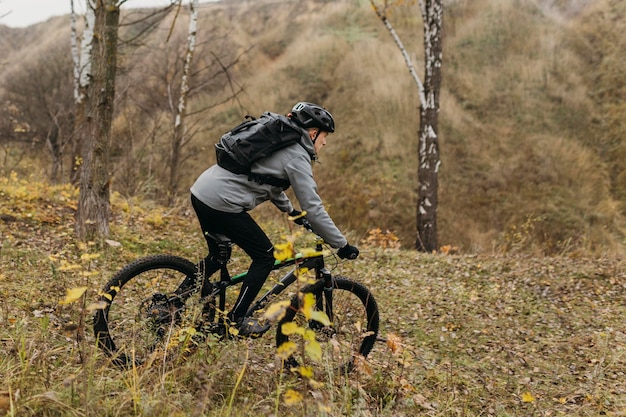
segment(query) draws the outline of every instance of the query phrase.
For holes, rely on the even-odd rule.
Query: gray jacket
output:
[[[307,219],[319,235],[335,249],[347,245],[347,240],[336,226],[328,214],[318,193],[317,185],[313,177],[312,162],[316,157],[312,141],[305,133],[300,143],[296,143],[275,152],[270,156],[259,161],[252,166],[252,172],[289,180],[301,209],[307,212]],[[282,188],[248,180],[248,176],[235,174],[214,164],[201,174],[191,188],[191,193],[206,205],[216,210],[233,213],[251,210],[268,199],[282,211],[288,213],[292,211],[294,207]]]

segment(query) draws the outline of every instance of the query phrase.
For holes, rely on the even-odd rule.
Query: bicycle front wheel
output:
[[[117,365],[128,365],[144,363],[157,355],[168,357],[175,356],[184,350],[194,332],[192,320],[191,297],[200,297],[196,292],[190,291],[182,296],[177,296],[175,292],[186,278],[190,277],[186,282],[196,282],[197,267],[191,262],[178,256],[167,255],[158,255],[142,258],[128,265],[120,271],[105,285],[101,299],[105,307],[96,311],[94,318],[94,332],[99,347],[112,357],[112,362]]]
[[[332,363],[335,370],[342,372],[348,372],[353,369],[356,357],[365,358],[371,351],[377,338],[379,329],[379,312],[377,304],[373,296],[367,288],[361,284],[342,277],[335,277],[332,282],[332,288],[324,288],[324,281],[320,280],[303,288],[299,294],[293,297],[291,304],[284,317],[280,322],[277,331],[276,341],[279,348],[286,342],[293,341],[298,342],[294,337],[286,335],[282,325],[289,322],[294,322],[300,327],[314,331],[315,339],[322,347],[322,357],[324,362]],[[330,326],[325,326],[316,321],[308,320],[303,309],[303,298],[306,293],[311,293],[315,298],[315,309],[326,313],[331,322]],[[307,363],[306,349],[296,349],[292,355],[285,363],[291,366]]]

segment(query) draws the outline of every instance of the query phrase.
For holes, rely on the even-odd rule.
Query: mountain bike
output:
[[[203,261],[197,264],[175,255],[153,255],[138,259],[121,269],[104,287],[100,297],[103,308],[96,310],[94,317],[94,331],[98,345],[111,359],[111,363],[118,366],[139,366],[161,358],[173,358],[188,350],[210,334],[221,338],[237,336],[226,319],[227,292],[243,282],[248,272],[231,275],[226,261],[214,281],[203,273]],[[313,333],[317,342],[321,345],[325,360],[331,360],[337,370],[349,371],[353,368],[356,357],[366,357],[374,346],[379,330],[379,310],[373,294],[362,284],[341,276],[334,276],[326,266],[327,258],[334,259],[338,266],[338,257],[326,248],[322,237],[317,236],[313,247],[282,260],[275,260],[274,270],[292,268],[250,307],[246,316],[267,312],[283,297],[283,308],[275,318],[277,348],[299,336],[283,331],[285,324],[292,322],[305,329],[309,338]],[[222,259],[230,260],[233,244],[225,235],[211,235],[218,244]],[[290,353],[284,363],[292,366],[307,362],[304,348]],[[325,313],[328,319],[325,323],[311,319],[310,309]],[[306,219],[302,218],[303,226],[313,231]],[[308,312],[303,307],[308,294],[309,303]]]

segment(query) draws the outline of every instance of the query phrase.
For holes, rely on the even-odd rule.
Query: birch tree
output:
[[[75,111],[74,138],[74,148],[72,154],[72,167],[70,175],[70,181],[74,184],[79,182],[80,168],[82,161],[82,134],[80,130],[85,124],[85,101],[86,94],[91,78],[91,56],[93,32],[95,20],[95,6],[92,0],[86,0],[87,7],[84,17],[84,26],[79,46],[79,37],[77,29],[76,16],[74,4],[74,0],[71,0],[71,53],[73,62],[74,98]]]
[[[419,6],[424,24],[423,34],[424,44],[424,83],[421,82],[410,56],[397,33],[387,18],[387,12],[393,3],[385,0],[381,7],[374,0],[370,0],[373,9],[390,33],[404,58],[410,73],[416,84],[419,91],[420,107],[420,121],[418,137],[418,200],[416,212],[417,226],[416,248],[421,251],[431,252],[438,250],[437,235],[438,178],[440,163],[438,131],[438,121],[440,90],[442,74],[442,38],[443,0],[419,0]]]
[[[187,46],[185,56],[179,100],[175,117],[174,128],[171,145],[171,153],[169,166],[170,171],[168,197],[170,205],[172,203],[178,187],[180,159],[181,159],[181,151],[187,140],[185,129],[185,120],[187,112],[187,101],[189,90],[189,81],[191,64],[195,48],[197,28],[198,6],[198,0],[190,0],[190,17],[188,33]]]
[[[88,0],[87,9],[92,8],[95,16],[92,36],[90,41],[91,47],[91,79],[86,89],[86,111],[83,135],[82,152],[82,160],[80,172],[80,193],[76,218],[76,232],[79,239],[86,240],[109,235],[110,193],[110,181],[109,152],[111,144],[111,127],[113,115],[117,61],[117,50],[120,10],[118,0]]]

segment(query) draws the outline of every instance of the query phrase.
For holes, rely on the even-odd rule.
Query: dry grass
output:
[[[312,386],[279,372],[270,334],[256,341],[208,341],[187,357],[163,367],[154,365],[127,371],[110,368],[105,357],[95,349],[89,323],[90,315],[85,309],[111,274],[134,257],[157,252],[176,253],[193,259],[203,254],[204,245],[192,225],[195,219],[136,201],[114,199],[113,239],[122,243],[121,247],[78,244],[72,237],[72,214],[76,193],[67,187],[56,187],[16,178],[0,182],[1,207],[15,207],[12,220],[0,222],[3,239],[0,255],[0,394],[11,401],[0,402],[0,414],[26,416],[86,415],[149,416],[197,415],[210,416],[282,415],[287,416],[347,415],[364,416],[493,416],[566,415],[571,416],[622,415],[626,410],[626,330],[623,323],[626,279],[624,262],[608,257],[591,259],[566,257],[424,255],[411,251],[379,248],[393,237],[380,233],[363,248],[361,260],[341,264],[337,272],[365,283],[374,293],[381,308],[381,334],[387,341],[377,344],[371,357],[349,379],[322,371],[321,386]],[[59,305],[67,289],[85,285],[89,288],[85,302]],[[304,400],[290,406],[283,395],[289,387],[302,393]],[[284,222],[265,225],[275,238],[284,232]]]
[[[618,0],[525,2],[484,0],[447,2],[444,26],[444,74],[440,118],[441,160],[439,222],[440,243],[458,245],[465,253],[492,253],[506,248],[508,231],[524,224],[529,219],[550,219],[533,238],[533,252],[544,254],[582,251],[601,255],[604,247],[624,244],[624,170],[623,121],[621,38],[623,7]],[[417,93],[400,54],[367,2],[346,1],[306,1],[213,3],[201,9],[198,57],[208,58],[213,52],[225,59],[242,54],[232,73],[237,87],[243,87],[239,102],[228,101],[189,119],[196,133],[188,147],[180,185],[180,199],[184,201],[189,185],[213,159],[212,143],[246,114],[259,114],[266,109],[286,113],[295,100],[319,101],[336,115],[338,130],[321,156],[323,164],[315,169],[322,193],[335,220],[361,238],[372,228],[392,229],[408,248],[414,242],[419,108]],[[177,35],[165,44],[170,22],[165,22],[147,39],[148,48],[125,48],[124,71],[120,72],[118,118],[114,126],[120,142],[114,186],[128,195],[138,193],[157,198],[168,173],[161,168],[167,164],[170,113],[167,88],[176,89],[177,39],[185,40],[185,19],[181,18]],[[415,2],[401,2],[389,16],[420,70],[422,64],[421,19]],[[215,80],[189,103],[193,110],[220,103],[230,91],[225,80]],[[28,62],[25,51],[11,63]],[[142,56],[143,67],[133,65],[133,57]],[[136,114],[145,106],[150,117]],[[164,84],[168,74],[171,85]],[[154,128],[155,137],[147,137]]]

